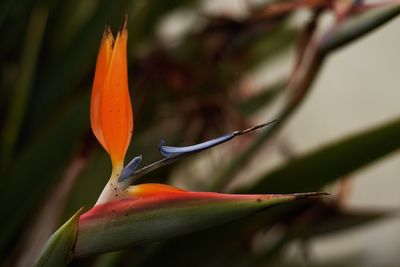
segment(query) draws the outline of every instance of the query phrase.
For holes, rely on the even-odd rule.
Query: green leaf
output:
[[[340,140],[292,161],[259,178],[257,183],[253,185],[247,190],[238,190],[241,191],[254,193],[259,192],[286,192],[316,190],[323,186],[355,171],[360,168],[365,166],[400,148],[400,118],[385,124]]]
[[[67,265],[71,258],[72,253],[72,249],[75,243],[77,230],[78,220],[82,209],[80,209],[63,225],[52,235],[46,244],[35,266],[38,267],[56,267],[67,266]]]
[[[381,7],[374,8],[361,14],[348,19],[341,23],[324,37],[320,45],[321,51],[324,53],[328,53],[335,49],[340,48],[349,43],[355,40],[359,40],[361,36],[363,36],[381,26],[395,17],[400,14],[400,4],[396,3]]]
[[[66,107],[60,107],[60,110],[54,116],[53,121],[34,136],[31,141],[19,155],[13,160],[13,164],[9,166],[9,171],[3,174],[2,185],[0,189],[0,200],[4,203],[18,203],[18,209],[13,205],[1,205],[0,210],[1,214],[8,214],[7,221],[0,222],[0,250],[3,254],[10,241],[15,238],[18,231],[32,214],[53,184],[60,178],[60,174],[63,170],[73,155],[81,139],[89,124],[87,116],[82,116],[87,110],[88,97],[84,96],[72,102]]]
[[[347,230],[367,224],[394,214],[387,212],[366,211],[354,210],[343,210],[334,205],[328,205],[318,201],[314,205],[305,209],[302,213],[289,214],[285,221],[285,226],[287,229],[273,244],[266,247],[263,251],[251,257],[253,262],[263,263],[265,264],[252,264],[255,266],[263,266],[267,263],[275,260],[277,255],[287,243],[295,239],[300,239],[307,240],[313,237],[334,233],[338,231]]]
[[[16,141],[19,136],[22,123],[26,115],[25,112],[34,78],[34,74],[37,67],[37,62],[47,21],[48,10],[40,5],[35,7],[29,20],[28,27],[22,52],[22,57],[20,65],[21,70],[10,105],[7,118],[5,123],[5,127],[2,133],[2,139],[1,164],[0,168],[3,169],[7,166],[9,159],[13,151]]]
[[[306,214],[316,215],[314,217],[310,216],[310,218],[305,220],[296,220],[289,231],[289,235],[294,238],[297,237],[306,237],[306,238],[330,234],[340,231],[347,230],[380,220],[388,217],[392,214],[388,212],[376,211],[346,210],[336,209],[333,207],[326,207],[319,210],[315,210]]]
[[[119,266],[121,258],[123,258],[125,251],[117,251],[115,252],[107,253],[99,256],[93,265],[93,267],[110,267]]]
[[[175,193],[162,192],[148,197],[126,198],[99,205],[81,216],[78,228],[78,234],[74,254],[77,258],[92,254],[112,251],[136,245],[143,244],[184,234],[207,228],[243,217],[272,206],[302,198],[318,196],[322,193],[313,193],[278,195],[239,195],[197,192],[173,192]]]

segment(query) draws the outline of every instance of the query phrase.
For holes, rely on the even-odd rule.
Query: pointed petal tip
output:
[[[121,28],[121,31],[127,31],[128,29],[128,14],[125,14],[124,19],[124,21]]]
[[[111,46],[113,45],[114,41],[114,37],[111,29],[109,24],[106,24],[106,25],[103,32],[102,39],[102,44],[105,40],[110,41],[111,41]]]
[[[125,14],[124,20],[121,26],[120,27],[120,28],[117,35],[117,40],[120,36],[122,38],[126,38],[126,37],[128,33],[128,16],[129,15]]]
[[[108,37],[112,37],[113,39],[113,34],[111,28],[109,24],[107,24],[106,27],[105,32],[107,36]]]

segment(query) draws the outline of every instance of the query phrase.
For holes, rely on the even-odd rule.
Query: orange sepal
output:
[[[93,131],[98,140],[110,155],[112,160],[113,167],[122,166],[127,149],[131,139],[133,128],[133,119],[132,108],[129,94],[127,72],[127,42],[128,34],[125,21],[124,25],[116,37],[115,44],[111,33],[107,28],[105,32],[98,56],[96,67],[95,79],[93,87],[91,105],[91,122]]]
[[[104,138],[100,115],[101,106],[101,102],[103,94],[104,85],[106,77],[114,43],[114,39],[111,31],[108,25],[104,31],[102,39],[97,58],[95,72],[94,80],[92,88],[90,108],[90,115],[91,127],[95,136],[100,143],[107,152],[108,150]]]
[[[115,43],[109,65],[102,96],[100,115],[104,138],[114,166],[115,165],[122,163],[124,159],[132,134],[133,128],[133,119],[132,108],[128,89],[127,68],[127,43],[128,33],[125,27],[118,33]]]
[[[179,188],[164,184],[150,183],[147,184],[142,184],[129,187],[127,190],[128,195],[135,197],[145,197],[153,195],[164,194],[184,193],[187,192]]]

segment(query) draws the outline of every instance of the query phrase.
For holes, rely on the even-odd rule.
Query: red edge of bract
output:
[[[116,200],[107,203],[94,206],[94,207],[80,217],[80,221],[85,221],[98,218],[112,216],[116,216],[119,214],[124,214],[145,209],[156,208],[161,208],[169,205],[173,203],[185,203],[196,200],[201,201],[217,201],[215,202],[226,200],[252,200],[260,202],[266,200],[278,197],[294,197],[289,195],[264,195],[260,194],[256,195],[234,194],[225,194],[210,192],[189,192],[183,191],[181,192],[172,192],[160,193],[143,197],[129,197]]]

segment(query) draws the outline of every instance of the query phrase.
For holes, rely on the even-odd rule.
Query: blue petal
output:
[[[232,134],[227,134],[211,140],[201,143],[189,146],[182,147],[178,147],[166,146],[163,144],[166,143],[162,140],[160,143],[159,149],[162,155],[166,157],[175,157],[184,154],[194,153],[207,149],[225,142],[235,137],[234,133],[230,133]]]
[[[212,147],[228,141],[234,138],[234,137],[248,133],[263,127],[272,125],[276,120],[270,122],[262,124],[243,130],[230,133],[202,143],[184,147],[179,147],[165,146],[163,141],[161,141],[159,149],[164,158],[156,162],[154,162],[138,170],[136,170],[140,162],[135,164],[134,168],[128,168],[133,162],[136,158],[124,169],[120,177],[119,181],[129,179],[132,181],[140,177],[161,167],[172,163],[178,160],[190,155]]]
[[[245,134],[274,123],[276,120],[262,124],[240,131],[236,131],[216,138],[205,142],[189,146],[182,147],[164,146],[165,142],[162,140],[159,147],[160,153],[164,156],[168,158],[175,157],[198,152],[226,142],[232,139],[236,136]]]
[[[129,178],[131,178],[134,174],[136,170],[140,164],[142,160],[142,156],[140,155],[141,156],[134,157],[124,168],[121,173],[121,174],[118,179],[118,182],[122,182]]]

